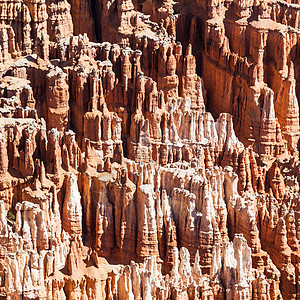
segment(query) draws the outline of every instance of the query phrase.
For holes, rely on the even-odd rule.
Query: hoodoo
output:
[[[296,0],[229,0],[223,1],[181,0],[0,0],[0,299],[22,299],[169,300],[212,300],[295,300],[300,299],[300,135],[299,112],[300,82],[300,3]]]

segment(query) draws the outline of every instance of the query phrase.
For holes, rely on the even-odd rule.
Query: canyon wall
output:
[[[299,99],[300,94],[299,19],[300,4],[276,0],[272,1],[136,0],[13,0],[0,0],[0,299],[161,299],[253,299],[257,300],[300,299],[300,226]]]

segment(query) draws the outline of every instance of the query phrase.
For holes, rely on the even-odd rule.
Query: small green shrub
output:
[[[16,219],[16,217],[10,210],[7,215],[7,219],[11,221],[15,221]]]

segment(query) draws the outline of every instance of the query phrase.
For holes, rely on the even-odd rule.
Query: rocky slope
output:
[[[0,0],[0,299],[148,299],[253,299],[257,300],[300,299],[300,165],[299,161],[300,33],[300,4],[276,0],[269,1],[141,0]]]

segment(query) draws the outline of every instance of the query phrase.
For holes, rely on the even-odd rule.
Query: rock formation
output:
[[[299,142],[300,132],[298,99],[300,95],[299,19],[300,3],[280,0],[269,1],[137,0],[29,0],[0,0],[0,299],[158,299],[262,299],[300,299],[300,183]]]

